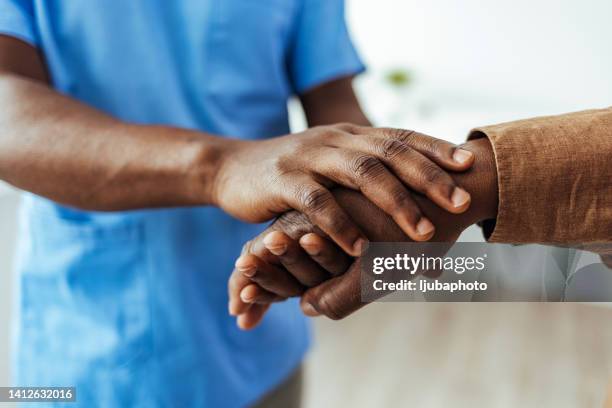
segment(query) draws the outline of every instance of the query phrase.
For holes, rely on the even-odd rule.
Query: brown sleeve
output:
[[[612,108],[584,111],[562,115],[542,117],[477,128],[471,132],[469,139],[487,137],[491,141],[496,159],[499,190],[499,203],[497,219],[493,222],[484,222],[484,229],[490,242],[523,243],[584,244],[597,242],[612,243]]]

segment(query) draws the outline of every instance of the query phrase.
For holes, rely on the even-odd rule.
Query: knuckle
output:
[[[272,163],[271,164],[274,171],[277,175],[284,175],[292,171],[293,167],[294,167],[295,161],[292,157],[294,153],[292,154],[283,154],[276,157],[272,159]]]
[[[443,141],[428,137],[424,141],[425,150],[429,152],[435,156],[439,158],[446,159],[452,157],[452,153],[454,149],[451,144]]]
[[[360,155],[352,162],[352,169],[357,177],[363,178],[374,177],[380,174],[384,169],[384,168],[380,162],[376,157],[368,155]]]
[[[343,131],[343,129],[338,125],[325,125],[320,127],[320,129],[321,133],[325,136],[330,136],[344,132]]]
[[[337,124],[333,127],[341,131],[348,132],[349,132],[353,131],[355,127],[356,126],[351,123],[347,122],[342,122]]]
[[[308,151],[313,145],[313,141],[306,135],[292,138],[286,142],[286,150],[284,150],[285,154],[281,155],[283,162],[291,164],[295,162],[295,158],[298,157]]]
[[[454,147],[449,143],[444,141],[433,138],[432,138],[427,137],[425,141],[426,145],[430,148],[431,151],[435,152],[444,153],[448,153],[452,151]]]
[[[446,174],[440,169],[436,166],[432,164],[427,164],[422,167],[420,171],[422,179],[426,187],[437,184],[443,184],[443,182],[446,178]]]
[[[325,225],[328,230],[334,234],[337,234],[343,236],[349,229],[351,224],[347,216],[341,211],[327,214],[315,214],[315,218],[316,218],[319,224]]]
[[[395,206],[394,210],[397,211],[406,208],[407,204],[412,200],[409,192],[404,188],[397,188],[392,190],[390,196]]]
[[[381,144],[380,148],[382,156],[388,159],[391,159],[401,154],[406,152],[409,148],[405,143],[397,139],[385,139]]]
[[[410,145],[414,142],[418,134],[413,130],[403,129],[390,129],[390,135],[391,137],[404,143]]]
[[[300,195],[299,200],[305,210],[309,212],[315,212],[319,211],[328,205],[332,199],[332,198],[328,191],[321,187],[317,188],[311,188],[302,190],[299,194]]]
[[[316,139],[324,133],[327,127],[322,125],[318,125],[320,126],[314,126],[300,133],[299,137],[296,139],[311,140]]]
[[[306,215],[297,211],[291,211],[284,214],[280,217],[277,220],[274,224],[275,229],[282,231],[294,239],[308,233],[313,232],[315,228]]]

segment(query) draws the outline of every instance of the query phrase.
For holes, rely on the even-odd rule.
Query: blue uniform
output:
[[[308,327],[294,301],[273,306],[260,328],[248,333],[239,331],[227,311],[227,280],[243,243],[259,232],[263,227],[244,224],[214,208],[163,209],[113,213],[88,212],[71,209],[33,195],[26,195],[22,212],[18,264],[20,295],[15,359],[16,385],[76,386],[79,406],[89,407],[158,406],[239,407],[253,402],[278,384],[300,364],[308,345]],[[346,32],[343,1],[337,0],[0,0],[0,32],[31,43],[42,51],[55,89],[131,123],[172,125],[246,139],[264,138],[288,133],[287,98],[329,80],[363,70]]]

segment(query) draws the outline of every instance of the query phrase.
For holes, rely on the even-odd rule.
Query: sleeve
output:
[[[0,0],[0,35],[6,35],[15,37],[28,43],[35,46],[37,45],[37,40],[36,31],[34,25],[33,6],[31,0]]]
[[[498,214],[495,221],[485,222],[483,226],[485,234],[490,242],[569,244],[612,243],[612,108],[583,111],[562,115],[537,118],[478,128],[471,132],[469,139],[488,137],[494,150],[498,176],[499,198]]]
[[[288,64],[294,91],[299,94],[328,81],[345,76],[350,76],[358,74],[364,71],[364,67],[352,43],[346,26],[344,0],[303,0],[297,17],[292,44],[289,51]]]

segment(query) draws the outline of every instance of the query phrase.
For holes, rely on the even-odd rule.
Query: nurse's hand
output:
[[[464,171],[470,168],[474,160],[473,154],[450,143],[408,130],[364,127],[347,124],[311,128],[303,133],[259,141],[237,141],[228,143],[222,150],[220,164],[212,190],[212,202],[235,217],[250,222],[263,222],[292,209],[304,214],[347,253],[354,256],[358,256],[367,238],[336,201],[328,188],[338,185],[357,190],[392,218],[405,234],[415,241],[425,241],[434,236],[435,228],[431,221],[423,215],[408,188],[423,194],[446,211],[457,214],[466,211],[470,204],[470,195],[458,186],[446,171]]]

